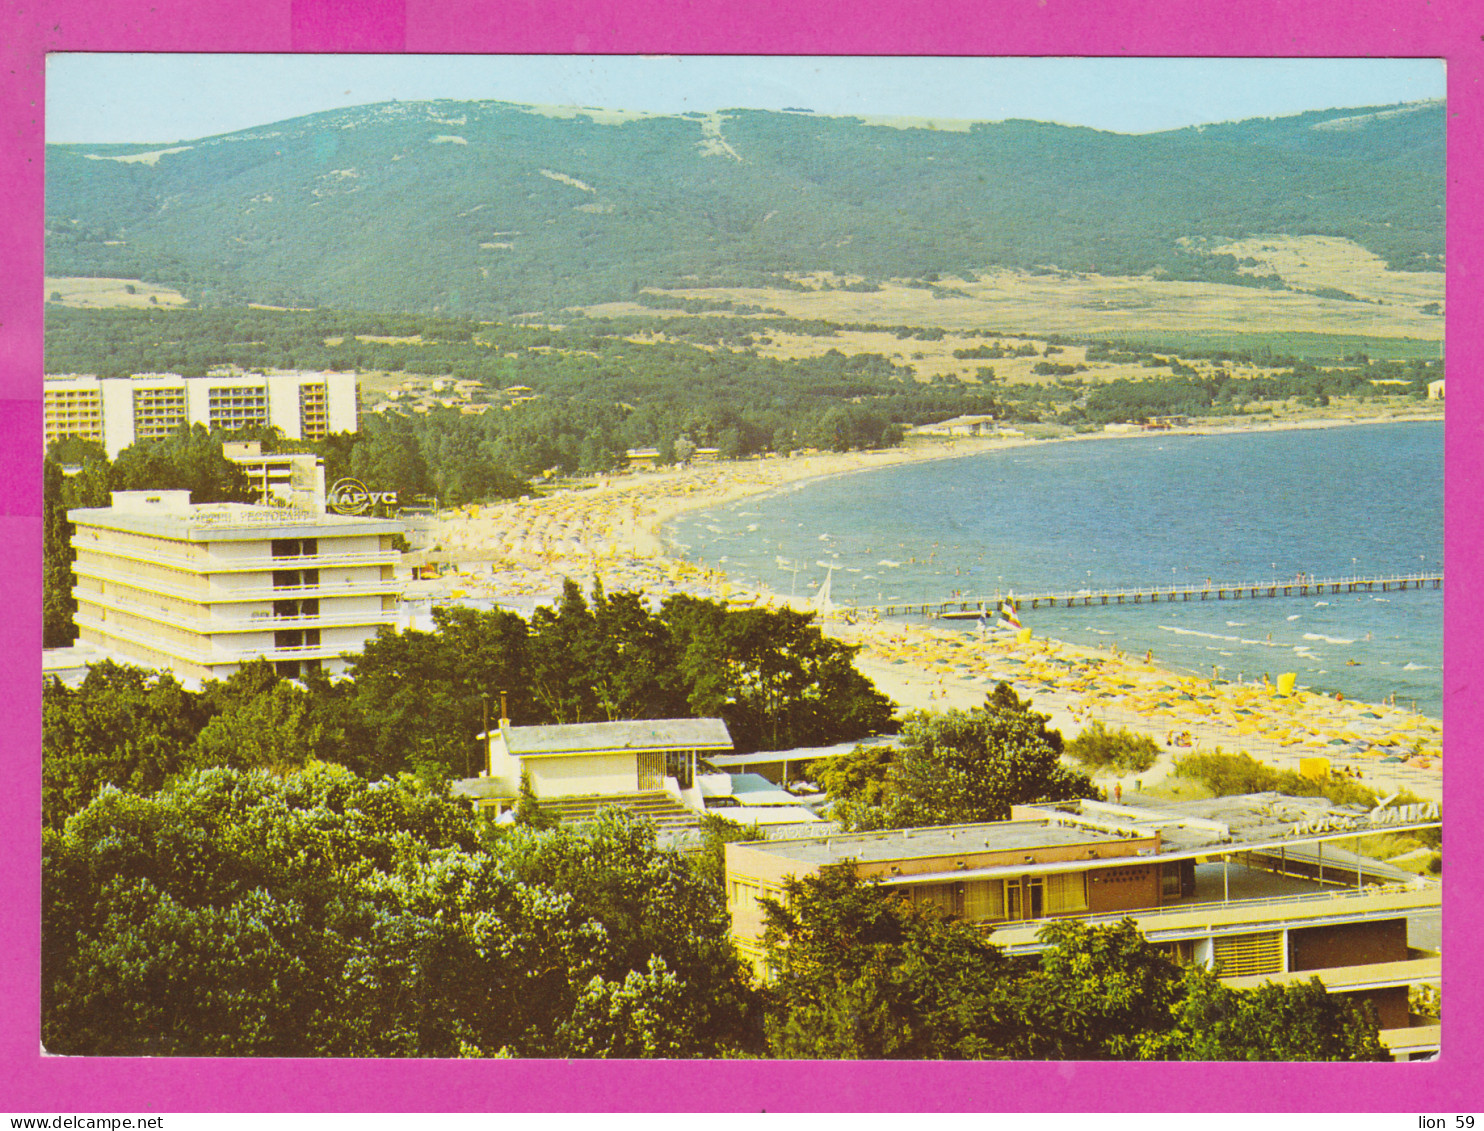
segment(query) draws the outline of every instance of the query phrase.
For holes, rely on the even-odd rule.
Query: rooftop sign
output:
[[[352,516],[361,515],[375,505],[396,506],[398,501],[397,492],[372,492],[358,479],[342,478],[331,487],[327,499],[328,507],[337,514]]]

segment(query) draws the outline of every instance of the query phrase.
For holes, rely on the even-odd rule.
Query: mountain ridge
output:
[[[787,287],[790,276],[819,270],[858,279],[965,277],[997,265],[1264,284],[1226,258],[1191,249],[1216,239],[1280,232],[1346,237],[1407,269],[1438,269],[1442,260],[1442,104],[1346,108],[1148,134],[1128,134],[1020,120],[968,123],[966,130],[872,124],[860,118],[744,109],[671,115],[437,99],[342,108],[171,145],[48,145],[48,274],[131,276],[178,287],[195,301],[417,310],[492,316],[628,297],[648,286],[769,281]]]

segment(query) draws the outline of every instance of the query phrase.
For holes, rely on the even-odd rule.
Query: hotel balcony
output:
[[[237,588],[211,586],[203,588],[171,583],[144,576],[136,572],[80,561],[74,564],[74,572],[77,576],[118,583],[140,590],[176,598],[187,603],[210,605],[233,604],[293,597],[324,597],[358,595],[401,595],[403,582],[393,579],[369,578],[338,582],[323,580],[313,584],[276,587],[271,585]],[[252,571],[271,576],[271,569],[260,567]]]
[[[334,659],[355,648],[345,643],[330,645],[303,645],[278,648],[269,643],[265,645],[252,644],[234,648],[215,646],[209,637],[202,637],[200,644],[183,642],[177,639],[156,636],[134,627],[97,619],[80,608],[74,622],[80,627],[94,630],[109,637],[207,667],[245,663],[261,658],[271,661],[282,659]]]
[[[393,610],[371,610],[359,612],[283,615],[266,612],[244,616],[224,616],[190,617],[176,611],[114,595],[74,588],[72,592],[79,605],[105,609],[138,617],[203,636],[262,632],[291,629],[392,625],[394,616]]]
[[[399,551],[372,551],[353,553],[327,553],[276,557],[265,555],[261,557],[236,559],[211,556],[190,557],[165,553],[159,553],[135,547],[123,547],[90,539],[74,536],[73,544],[76,549],[127,561],[136,561],[170,568],[193,574],[264,572],[280,569],[328,568],[350,566],[397,566],[403,557]]]

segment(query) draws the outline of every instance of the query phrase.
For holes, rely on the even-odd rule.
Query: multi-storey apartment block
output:
[[[1400,1058],[1437,1051],[1437,1025],[1415,1024],[1408,1004],[1411,986],[1437,983],[1441,972],[1436,933],[1441,885],[1340,848],[1369,834],[1440,827],[1436,806],[1334,807],[1323,799],[1263,794],[1155,807],[1079,801],[1013,808],[1011,820],[994,823],[796,838],[726,845],[726,877],[733,936],[743,954],[762,966],[763,897],[782,899],[784,880],[842,866],[896,891],[911,902],[978,925],[990,941],[1010,954],[1034,954],[1047,946],[1038,935],[1048,920],[1067,917],[1108,924],[1129,917],[1146,936],[1180,962],[1208,965],[1233,987],[1318,976],[1330,991],[1363,998],[1375,1008],[1385,1044]]]
[[[291,439],[320,439],[332,433],[359,430],[359,399],[356,373],[288,372],[187,378],[176,374],[137,374],[128,378],[102,378],[86,375],[47,376],[44,382],[44,444],[72,435],[102,443],[110,459],[135,441],[166,437],[182,424],[200,424],[232,432],[250,426],[273,426]]]
[[[229,675],[246,661],[266,657],[285,676],[298,677],[311,668],[343,670],[342,653],[358,651],[381,625],[394,626],[400,586],[393,573],[399,557],[392,540],[405,529],[394,521],[243,504],[190,504],[187,491],[114,492],[112,507],[71,510],[80,642],[120,661],[169,669],[189,685]]]

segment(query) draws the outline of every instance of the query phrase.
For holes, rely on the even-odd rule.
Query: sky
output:
[[[1023,118],[1133,133],[1339,107],[1371,106],[1444,97],[1445,75],[1441,59],[1187,59],[575,56],[255,55],[61,53],[48,56],[46,100],[47,139],[52,142],[176,142],[224,133],[330,109],[384,101],[447,98],[662,112],[802,108],[829,115],[937,117],[992,121]]]

